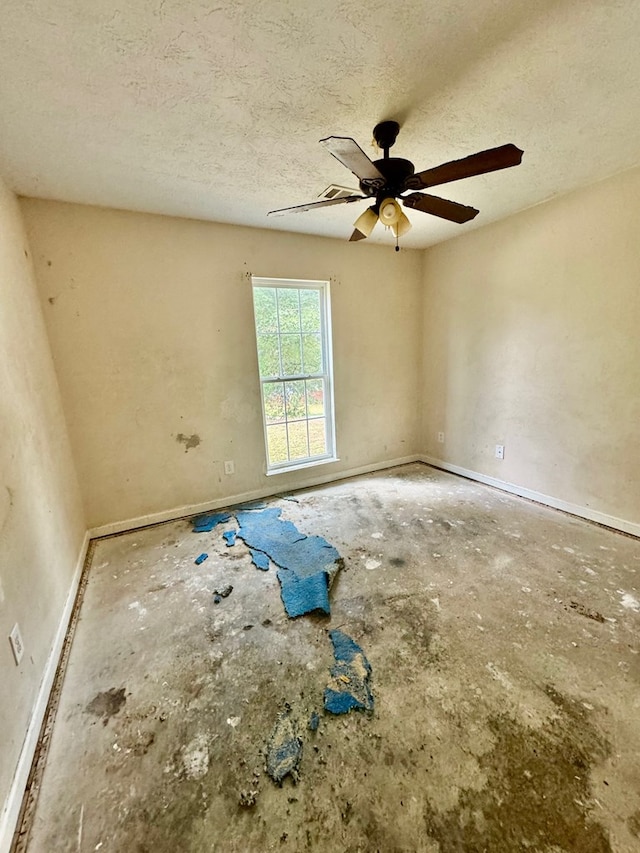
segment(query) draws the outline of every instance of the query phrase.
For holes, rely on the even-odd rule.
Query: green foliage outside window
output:
[[[255,286],[253,290],[260,378],[268,381],[262,383],[269,460],[271,464],[325,455],[327,451],[325,397],[325,382],[321,375],[325,367],[323,363],[321,302],[320,292],[314,288],[284,288]]]

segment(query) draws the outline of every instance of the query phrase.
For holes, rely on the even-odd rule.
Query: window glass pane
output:
[[[300,327],[298,294],[298,290],[293,288],[280,288],[277,290],[280,331],[284,333],[289,332],[300,332]]]
[[[331,344],[326,337],[328,330],[324,324],[328,319],[328,286],[315,282],[299,282],[252,277],[257,350],[260,378],[263,418],[267,448],[268,471],[287,470],[307,462],[314,464],[334,457],[332,378],[330,372],[330,358],[324,347]],[[313,379],[295,379],[312,375]]]
[[[280,365],[278,347],[278,335],[270,335],[258,334],[257,338],[258,350],[259,370],[261,378],[268,377],[280,376]]]
[[[282,362],[282,376],[293,376],[302,374],[302,365],[301,352],[300,335],[289,334],[281,336]]]
[[[292,420],[306,417],[305,384],[303,380],[296,382],[289,382],[285,383],[286,407],[287,420]]]
[[[268,424],[284,422],[285,418],[284,393],[284,387],[283,383],[263,384],[263,399],[265,419]]]
[[[320,293],[316,290],[301,289],[300,292],[300,306],[302,330],[309,332],[320,332],[321,327],[320,300]]]
[[[320,379],[306,380],[307,406],[308,416],[311,417],[324,415],[324,380]]]
[[[310,456],[317,456],[324,455],[327,453],[326,434],[326,423],[325,418],[317,418],[308,421],[310,450]]]
[[[288,461],[286,423],[266,426],[268,448],[269,464],[274,464]]]
[[[287,424],[289,443],[289,458],[292,460],[304,458],[309,456],[309,449],[307,437],[307,422],[304,420]]]
[[[304,361],[304,374],[316,374],[322,372],[322,357],[321,338],[319,334],[305,334],[302,338],[303,343]]]
[[[254,287],[254,306],[256,325],[257,332],[277,333],[277,329],[276,288],[270,288]]]

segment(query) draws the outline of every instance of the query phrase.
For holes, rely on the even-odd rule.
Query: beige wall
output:
[[[0,848],[8,825],[7,800],[40,686],[83,545],[85,530],[79,491],[70,452],[66,428],[18,203],[0,180],[0,722],[0,802],[5,804],[0,822]],[[26,651],[20,666],[16,666],[7,639],[15,622],[19,623]]]
[[[640,515],[640,170],[634,170],[427,250],[424,271],[424,363],[422,386],[424,450],[433,457],[616,517],[639,523]],[[505,444],[505,461],[494,459],[495,444]],[[445,431],[446,444],[437,444],[437,431]]]
[[[32,248],[40,294],[58,373],[90,528],[259,489],[289,489],[313,476],[336,476],[342,471],[411,455],[419,451],[418,405],[422,253],[282,233],[36,200],[21,201]],[[331,280],[337,445],[340,462],[288,474],[266,477],[251,293],[247,272],[264,276]],[[200,444],[188,450],[175,439],[179,434],[199,436]],[[236,474],[230,477],[223,474],[224,460],[235,460]]]

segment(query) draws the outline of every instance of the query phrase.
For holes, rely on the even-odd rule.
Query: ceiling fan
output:
[[[395,143],[400,127],[396,121],[389,120],[378,123],[372,132],[376,143],[383,151],[383,158],[372,161],[352,138],[331,136],[320,141],[328,151],[358,178],[361,193],[336,197],[287,208],[269,211],[268,215],[279,215],[291,212],[301,212],[320,207],[353,202],[372,197],[376,202],[356,219],[350,241],[357,241],[368,237],[378,221],[391,228],[396,238],[396,251],[400,250],[397,242],[411,227],[410,221],[396,200],[400,198],[404,207],[425,212],[459,224],[469,221],[479,213],[477,209],[422,192],[426,188],[518,165],[524,152],[511,143],[487,150],[416,173],[413,163],[403,158],[389,157],[389,150]]]

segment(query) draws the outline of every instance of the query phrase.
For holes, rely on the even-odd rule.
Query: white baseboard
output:
[[[27,783],[56,672],[66,634],[73,609],[90,539],[88,531],[84,538],[69,591],[47,662],[27,730],[11,787],[0,816],[0,853],[9,853],[13,840]]]
[[[452,464],[429,456],[421,456],[420,461],[432,466],[499,489],[570,514],[620,531],[640,538],[640,524],[613,516],[551,496]]]
[[[346,470],[303,479],[285,489],[278,489],[277,481],[262,488],[242,493],[232,494],[215,500],[197,504],[186,505],[160,512],[98,526],[89,530],[89,535],[92,539],[115,534],[210,511],[249,501],[270,497],[281,492],[289,492],[339,481],[350,477],[386,469],[423,460],[419,454],[370,464]]]

